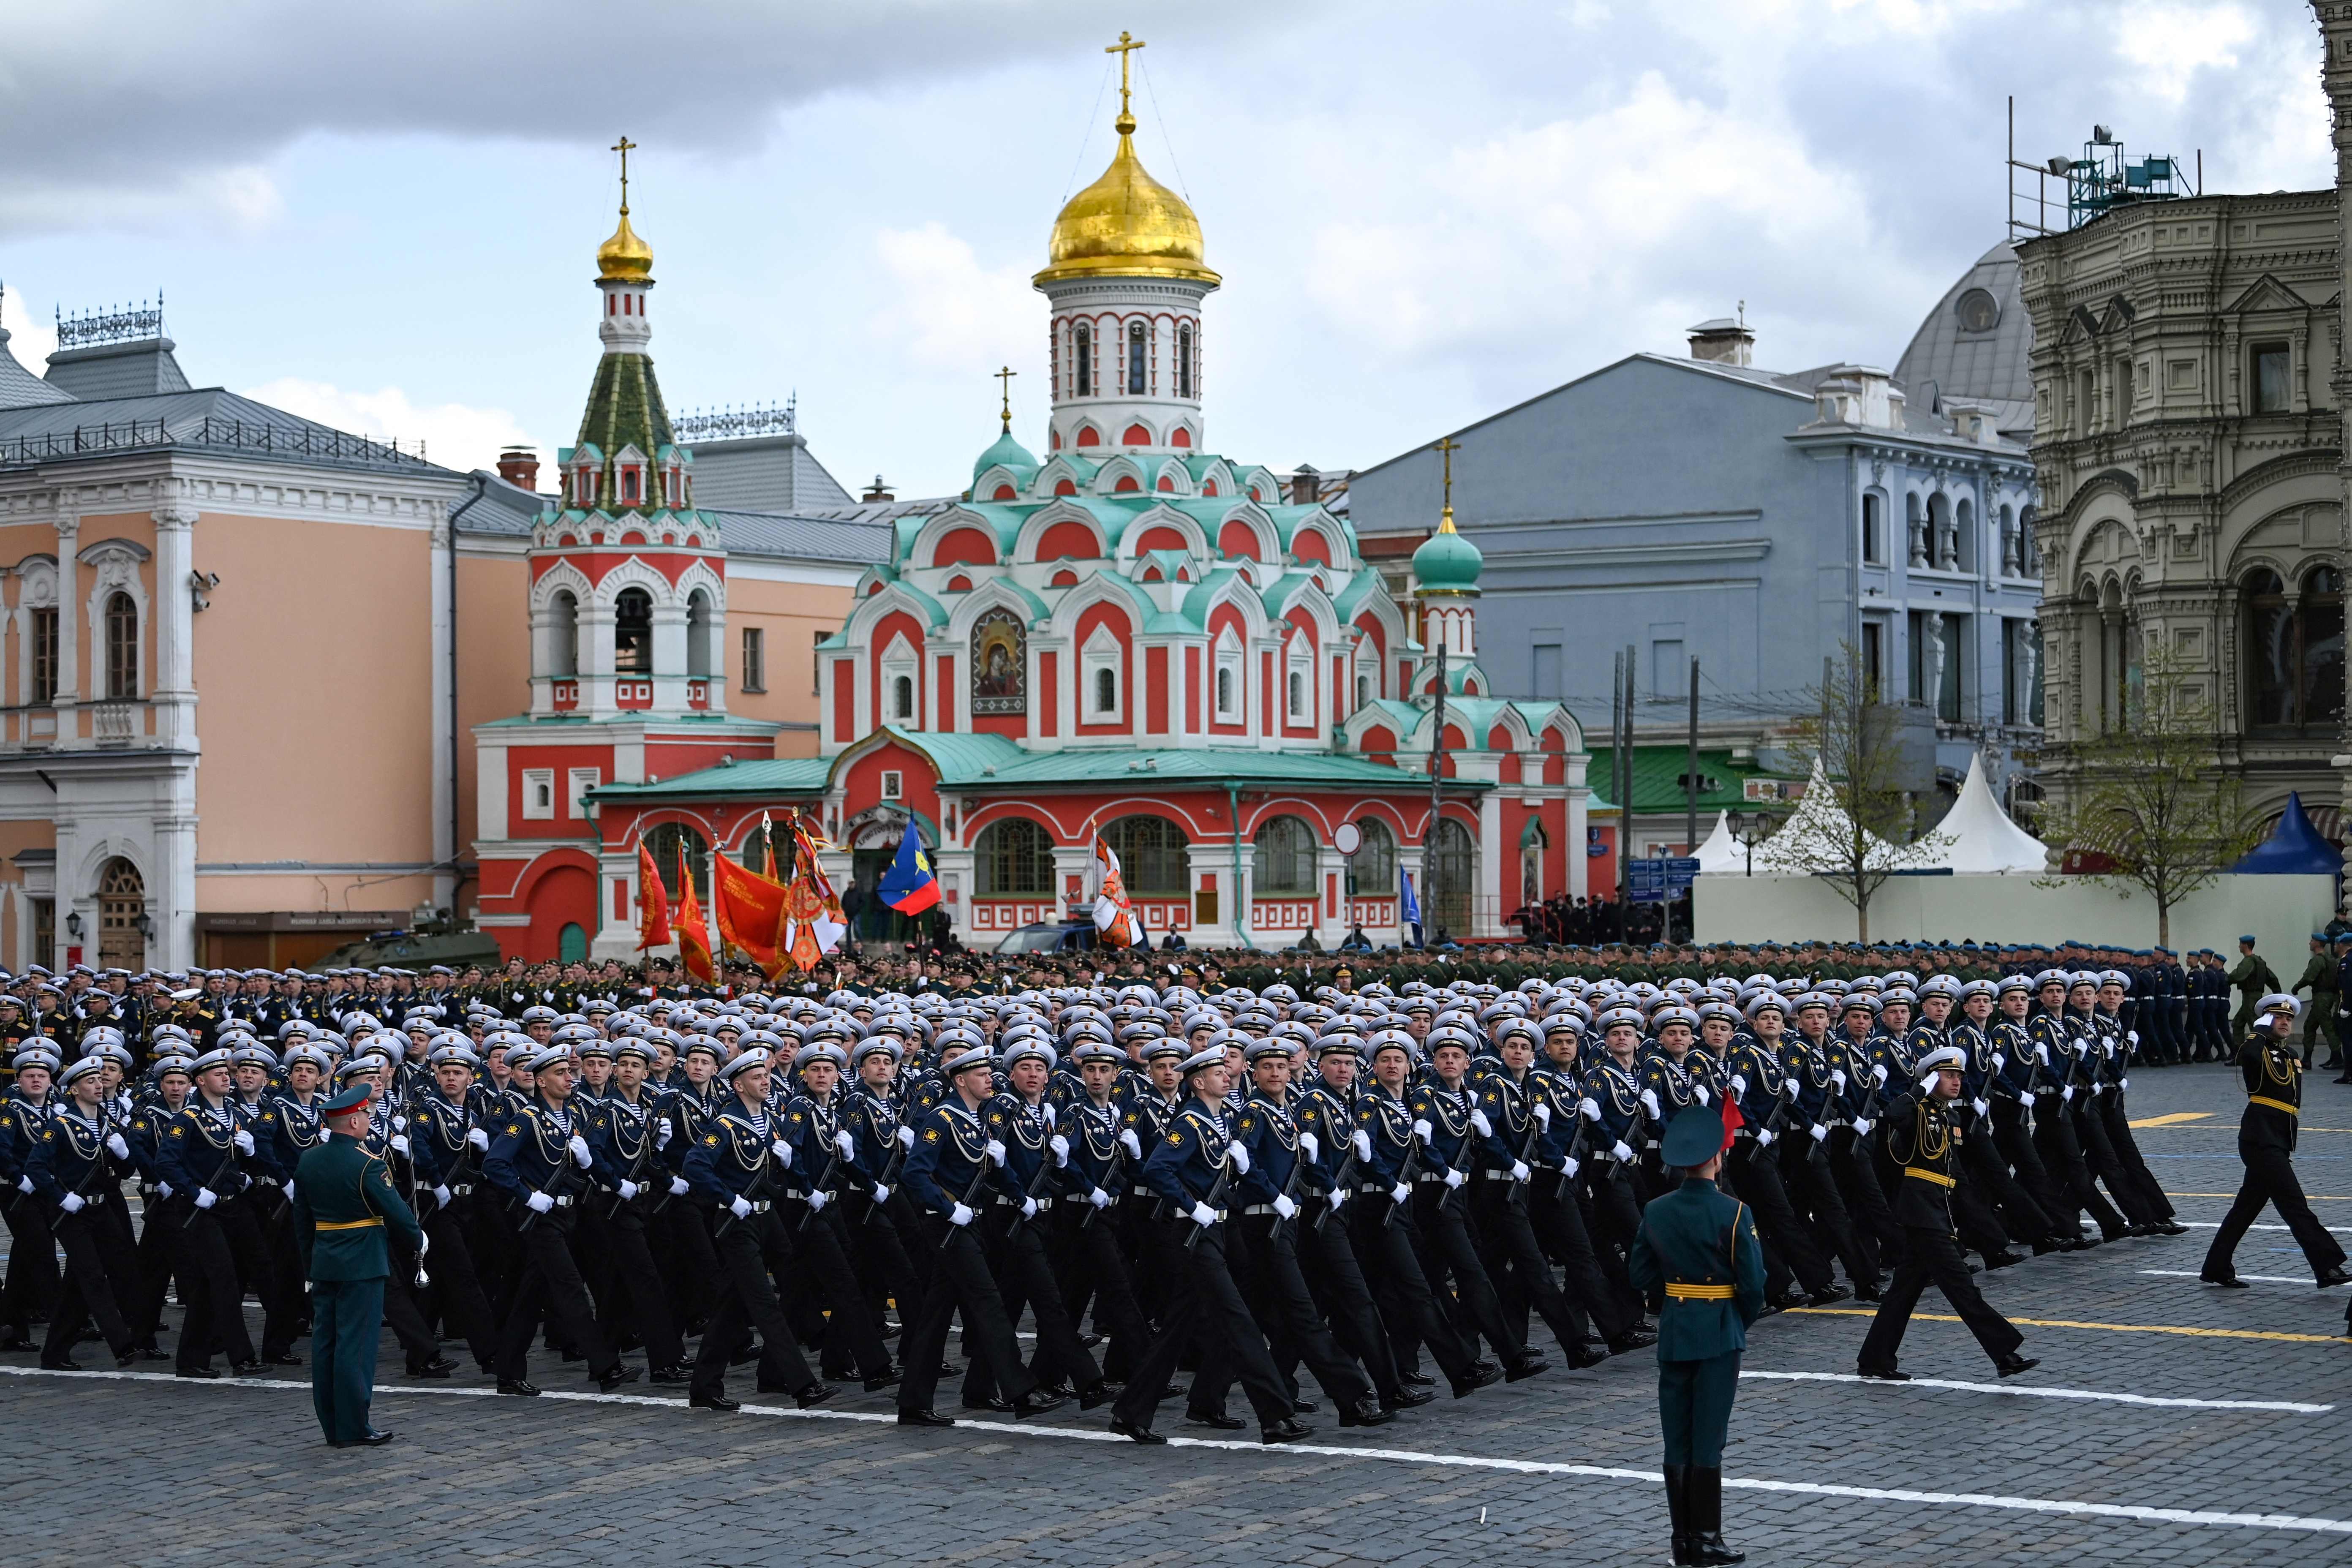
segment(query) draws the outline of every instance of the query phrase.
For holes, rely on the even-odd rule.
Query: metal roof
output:
[[[459,475],[388,443],[349,434],[216,387],[166,394],[0,408],[0,468],[22,467],[113,452],[173,449],[232,452],[242,458],[307,465],[413,473],[457,479]]]
[[[825,560],[865,566],[889,560],[892,553],[892,528],[885,521],[758,512],[704,510],[718,519],[729,554]]]
[[[2032,432],[2034,410],[2029,362],[2033,344],[2032,326],[2022,302],[2021,273],[2016,249],[2005,240],[1990,247],[1938,300],[1920,325],[1895,368],[1894,378],[1921,412],[1940,411],[1940,405],[1955,399],[1992,404],[1995,427],[2003,433]],[[1962,319],[1961,301],[1978,289],[1990,298],[1995,316],[1990,330],[1976,330]]]
[[[0,327],[0,410],[74,401],[73,395],[43,380],[25,368],[7,346],[11,334]]]
[[[1660,813],[1685,809],[1687,798],[1682,779],[1687,766],[1688,751],[1685,744],[1635,745],[1633,749],[1633,809],[1643,813]],[[1753,762],[1736,762],[1728,750],[1702,748],[1697,754],[1701,780],[1714,780],[1716,787],[1700,789],[1696,802],[1701,812],[1744,808],[1754,804],[1744,799],[1744,780],[1765,775],[1767,771]],[[1614,777],[1612,748],[1604,745],[1590,748],[1587,773],[1591,808],[1615,810],[1619,805],[1611,795]]]

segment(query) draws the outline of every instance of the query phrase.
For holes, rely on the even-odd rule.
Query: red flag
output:
[[[740,950],[772,979],[779,971],[781,940],[785,920],[785,886],[729,858],[722,850],[715,850],[713,910],[722,944]]]
[[[684,966],[689,974],[708,984],[716,984],[717,973],[713,961],[708,930],[700,910],[683,845],[679,848],[680,887],[677,914],[673,923]]]
[[[1724,1130],[1722,1151],[1728,1151],[1733,1144],[1736,1132],[1747,1124],[1735,1097],[1727,1092],[1722,1100],[1721,1115]]]
[[[641,841],[639,876],[640,937],[637,946],[640,952],[654,947],[667,945],[673,940],[669,916],[669,900],[656,867],[646,846]]]

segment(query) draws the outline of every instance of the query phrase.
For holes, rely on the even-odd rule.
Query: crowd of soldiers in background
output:
[[[1959,946],[1512,949],[1378,955],[1099,953],[846,962],[822,980],[684,985],[668,965],[512,965],[500,972],[30,975],[0,1007],[16,1079],[0,1110],[0,1187],[13,1239],[0,1344],[69,1366],[77,1341],[102,1337],[122,1364],[169,1355],[185,1376],[294,1364],[305,1313],[284,1191],[331,1092],[373,1086],[372,1142],[422,1212],[431,1259],[396,1258],[385,1312],[414,1377],[449,1376],[457,1343],[508,1394],[532,1394],[524,1357],[541,1332],[607,1389],[639,1374],[621,1355],[642,1347],[648,1373],[723,1410],[728,1367],[757,1360],[759,1387],[814,1404],[845,1380],[898,1391],[902,1421],[929,1425],[950,1316],[966,1327],[965,1408],[1030,1413],[1073,1396],[1142,1442],[1178,1356],[1195,1368],[1187,1416],[1222,1427],[1231,1383],[1240,1381],[1270,1441],[1303,1432],[1302,1363],[1347,1425],[1380,1424],[1431,1396],[1545,1370],[1528,1327],[1538,1317],[1570,1366],[1650,1342],[1624,1265],[1643,1203],[1668,1185],[1656,1147],[1677,1111],[1706,1105],[1734,1129],[1725,1184],[1757,1214],[1774,1308],[1877,1296],[1906,1244],[1886,1199],[1901,1161],[1879,1129],[1929,1051],[1962,1050],[1968,1139],[1952,1214],[1983,1268],[2181,1227],[2134,1144],[2124,1106],[2134,1063],[2226,1049],[2227,1005],[2154,954]],[[161,1346],[167,1294],[186,1309],[173,1348]],[[1033,1316],[1035,1351],[1019,1352],[1009,1324]],[[257,1344],[242,1304],[261,1303]]]

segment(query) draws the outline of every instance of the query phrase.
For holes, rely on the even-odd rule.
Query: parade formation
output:
[[[502,976],[279,975],[68,976],[79,1000],[36,974],[0,1005],[16,1038],[0,1139],[11,1247],[0,1347],[63,1370],[95,1339],[121,1367],[165,1359],[186,1379],[287,1367],[376,1353],[331,1331],[348,1307],[320,1262],[352,1233],[383,1250],[382,1309],[412,1379],[452,1378],[456,1346],[502,1395],[533,1396],[525,1357],[542,1335],[597,1386],[677,1384],[697,1409],[736,1411],[730,1373],[808,1408],[857,1386],[893,1393],[901,1425],[950,1426],[961,1411],[1035,1416],[1074,1402],[1138,1444],[1161,1443],[1160,1406],[1180,1396],[1184,1422],[1296,1442],[1325,1409],[1341,1428],[1388,1425],[1427,1402],[1657,1345],[1669,1373],[1738,1348],[1676,1327],[1689,1304],[1735,1302],[1742,1320],[1854,1298],[1881,1306],[1855,1362],[1863,1375],[1896,1380],[1903,1325],[1925,1284],[1946,1293],[2004,1377],[2036,1364],[1970,1280],[1978,1268],[2184,1229],[2132,1140],[2126,1101],[2152,1019],[2122,972],[2050,968],[1991,981],[1889,966],[1850,978],[1804,973],[1359,983],[1344,963],[1319,983],[1205,987],[1190,954],[1160,976],[1030,989],[1012,964],[967,960],[955,988],[675,986],[659,965],[606,988]],[[2346,1280],[2344,1257],[2304,1205],[2290,1163],[2302,1062],[2284,1043],[2300,1004],[2272,994],[2237,1057],[2247,1079],[2246,1187],[2203,1272],[2228,1286],[2232,1245],[2264,1201],[2292,1222],[2321,1286]],[[1690,1372],[1668,1479],[1684,1561],[1723,1562],[1718,1477],[1729,1384]],[[1683,1178],[1711,1171],[1738,1221],[1672,1240]],[[329,1442],[380,1442],[378,1432],[320,1395]],[[951,1321],[962,1326],[961,1387],[943,1398]]]

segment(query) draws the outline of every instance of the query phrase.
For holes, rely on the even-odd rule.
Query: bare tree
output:
[[[1858,941],[1870,942],[1869,905],[1890,876],[1931,866],[1946,839],[1939,834],[1915,835],[1915,795],[1898,714],[1885,704],[1850,644],[1824,665],[1822,683],[1811,693],[1813,713],[1799,726],[1798,750],[1812,761],[1812,777],[1799,805],[1759,850],[1758,858],[1773,870],[1816,875],[1855,909]]]
[[[2263,835],[2244,805],[2239,783],[2211,764],[2217,716],[2201,686],[2189,686],[2166,649],[2151,645],[2137,681],[2126,688],[2119,723],[2070,745],[2060,789],[2041,817],[2042,837],[2063,849],[2067,869],[2120,889],[2143,889],[2158,906],[2157,944],[2170,948],[2169,917],[2173,909],[2251,850]]]

